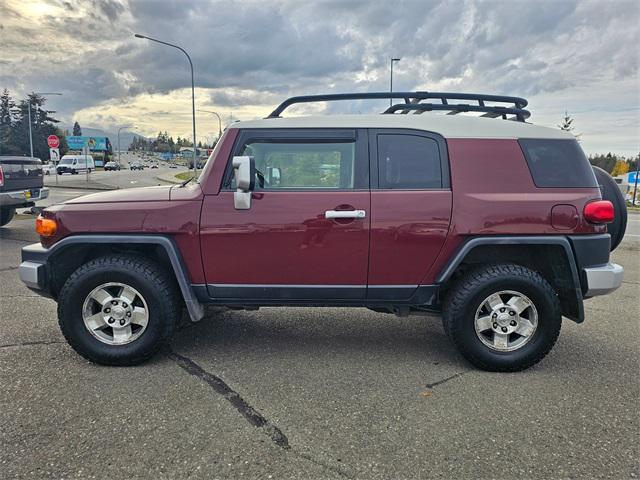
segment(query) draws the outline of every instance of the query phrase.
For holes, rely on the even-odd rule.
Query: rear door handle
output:
[[[340,219],[349,218],[358,219],[362,219],[366,217],[366,212],[363,210],[348,210],[344,211],[340,210],[341,211],[333,210],[326,210],[325,213],[325,219]]]

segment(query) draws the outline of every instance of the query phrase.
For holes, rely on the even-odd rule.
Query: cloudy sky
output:
[[[197,108],[218,111],[225,122],[263,117],[285,97],[296,94],[388,90],[390,56],[403,58],[394,68],[394,89],[477,92],[523,96],[529,99],[533,123],[555,127],[567,109],[588,153],[611,151],[632,156],[640,150],[640,1],[504,0],[500,1],[304,0],[237,1],[155,0],[0,0],[0,88],[6,87],[17,97],[31,91],[62,92],[63,97],[51,97],[48,104],[67,127],[77,120],[84,126],[112,130],[120,125],[132,124],[140,134],[151,135],[165,129],[175,136],[190,136],[190,78],[187,60],[179,51],[133,37],[134,32],[179,44],[189,51],[194,61]],[[386,102],[319,105],[312,110],[319,113],[380,111]],[[216,136],[217,122],[211,114],[198,113],[199,138]]]

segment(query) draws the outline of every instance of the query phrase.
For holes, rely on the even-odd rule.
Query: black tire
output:
[[[481,267],[467,274],[455,284],[446,297],[443,307],[443,326],[448,337],[461,354],[471,363],[482,370],[504,372],[512,372],[527,369],[542,360],[554,345],[560,332],[562,319],[559,300],[554,290],[546,280],[536,272],[522,266],[511,264],[499,264]],[[517,291],[528,297],[536,308],[538,315],[537,327],[528,342],[515,350],[506,352],[493,350],[483,343],[476,332],[475,325],[476,312],[485,299],[494,293],[505,290]]]
[[[611,201],[614,207],[615,218],[613,222],[607,225],[607,230],[611,237],[611,241],[610,250],[612,251],[619,245],[623,238],[626,230],[627,222],[627,210],[625,201],[621,191],[613,178],[606,171],[593,165],[593,169],[601,191],[602,199]]]
[[[181,314],[181,303],[175,283],[165,270],[151,260],[125,255],[111,255],[92,260],[78,268],[68,279],[61,289],[58,300],[58,310],[59,324],[65,338],[75,351],[92,362],[104,365],[126,366],[139,364],[149,359],[171,338]],[[129,343],[121,345],[109,345],[97,339],[85,326],[82,315],[83,303],[93,289],[107,282],[120,282],[135,288],[144,298],[149,309],[149,319],[146,328],[138,338]]]
[[[3,226],[9,223],[13,218],[15,214],[15,208],[9,207],[1,207],[0,210],[0,226]]]

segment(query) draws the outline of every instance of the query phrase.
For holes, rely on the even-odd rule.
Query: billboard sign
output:
[[[639,174],[638,171],[628,172],[628,183],[631,184],[635,184],[636,182],[636,176],[640,175]],[[639,182],[637,183],[640,183],[640,178],[638,178]]]
[[[88,146],[90,151],[108,151],[108,137],[101,137],[79,136],[68,136],[67,139],[68,146],[70,150],[82,150],[86,146]]]

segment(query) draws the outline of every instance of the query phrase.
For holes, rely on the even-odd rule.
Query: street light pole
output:
[[[402,59],[398,58],[391,58],[390,61],[390,93],[393,93],[393,66],[394,62],[398,62]],[[391,98],[389,99],[390,103],[390,108],[392,105],[393,99]]]
[[[221,118],[219,114],[217,112],[213,111],[203,110],[199,110],[202,112],[210,113],[215,115],[217,117],[219,125],[219,129],[218,140],[220,139],[222,133],[221,126]]]
[[[31,99],[29,95],[27,100],[28,106],[28,112],[29,132],[30,152],[30,156],[33,157],[33,147],[32,132],[31,109]],[[62,95],[62,93],[48,92],[32,92],[32,95]]]
[[[194,178],[197,173],[197,163],[196,159],[197,155],[196,144],[197,144],[196,137],[196,129],[195,106],[195,92],[194,73],[192,60],[187,52],[179,46],[166,42],[136,33],[133,35],[137,38],[145,39],[175,48],[179,50],[185,54],[189,62],[191,71],[192,105],[192,115],[193,137],[193,160]]]

